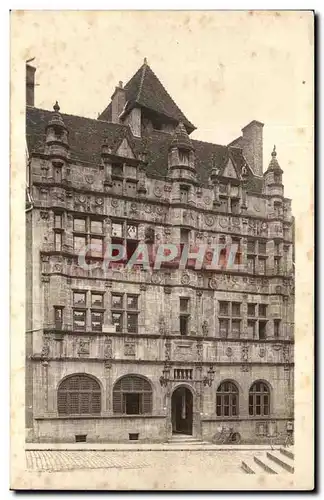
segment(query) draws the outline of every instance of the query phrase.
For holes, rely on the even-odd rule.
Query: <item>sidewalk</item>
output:
[[[199,442],[195,443],[128,443],[44,443],[25,443],[25,450],[28,451],[85,451],[169,451],[231,451],[264,450],[270,450],[271,446],[266,444],[258,445],[249,444],[235,445],[218,445],[205,442]],[[283,445],[274,445],[271,449],[279,449]]]

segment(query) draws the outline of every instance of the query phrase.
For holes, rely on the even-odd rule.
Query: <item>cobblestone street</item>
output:
[[[165,470],[169,467],[212,469],[216,472],[239,472],[241,461],[252,454],[248,451],[175,451],[63,451],[33,450],[26,452],[27,470],[34,471],[49,472],[88,469],[129,469],[160,468]]]

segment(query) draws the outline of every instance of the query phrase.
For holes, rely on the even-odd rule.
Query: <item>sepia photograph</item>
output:
[[[313,334],[314,12],[306,11],[151,11],[11,11],[11,26],[11,488],[43,490],[310,490],[314,487]]]

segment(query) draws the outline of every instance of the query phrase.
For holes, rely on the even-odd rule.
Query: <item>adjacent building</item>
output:
[[[57,103],[52,110],[38,109],[34,103],[35,69],[27,64],[26,142],[28,147],[26,217],[26,439],[43,442],[106,441],[167,441],[177,434],[186,434],[205,441],[211,440],[220,425],[229,425],[239,432],[243,442],[261,442],[275,435],[283,435],[292,424],[294,412],[294,323],[293,220],[290,200],[284,197],[283,173],[274,147],[268,165],[263,166],[263,123],[254,120],[242,128],[242,135],[226,146],[191,139],[195,127],[177,106],[145,60],[143,64],[125,86],[120,81],[106,107],[96,119],[64,114]],[[178,268],[183,247],[196,251],[202,246],[221,246],[217,269],[210,269],[208,251],[200,269],[195,268],[195,259],[191,257],[183,270]],[[155,251],[162,244],[176,244],[178,257],[153,269]],[[140,243],[147,246],[151,266],[126,267]],[[104,267],[104,256],[110,244],[125,246],[126,251],[118,262]],[[233,265],[229,265],[229,249],[237,247]],[[81,265],[79,257],[87,244],[86,265]]]

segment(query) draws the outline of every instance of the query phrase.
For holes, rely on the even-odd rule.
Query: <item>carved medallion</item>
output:
[[[219,220],[219,225],[223,228],[227,228],[229,224],[229,221],[227,217],[220,217]]]
[[[96,200],[96,204],[98,205],[102,205],[103,203],[103,198],[99,197],[97,197]]]
[[[117,199],[112,199],[111,202],[111,206],[116,208],[117,206],[118,208],[119,200]]]
[[[128,341],[124,343],[124,355],[127,356],[135,356],[135,342],[130,342]]]
[[[144,205],[144,211],[149,214],[150,213],[152,212],[152,209],[150,205]]]
[[[91,185],[91,183],[92,185],[94,181],[94,177],[91,175],[87,175],[89,176],[85,176],[85,179],[87,183]]]
[[[211,197],[209,196],[205,196],[203,199],[203,200],[206,205],[210,205],[212,200],[211,201]]]
[[[231,347],[227,347],[225,352],[228,357],[231,357],[233,353],[233,351]]]
[[[265,355],[265,348],[260,348],[259,353],[259,355],[262,359]]]
[[[209,286],[210,288],[215,290],[216,288],[217,290],[218,284],[216,278],[217,277],[212,277],[209,281]]]
[[[183,273],[182,277],[181,278],[181,283],[184,285],[188,285],[190,282],[190,275],[186,273]]]
[[[155,186],[153,192],[156,197],[160,198],[162,195],[162,191],[160,187],[159,186]]]
[[[214,217],[211,215],[205,215],[204,219],[207,226],[212,226],[214,223]]]

